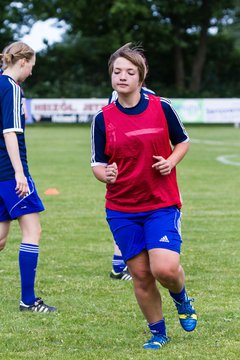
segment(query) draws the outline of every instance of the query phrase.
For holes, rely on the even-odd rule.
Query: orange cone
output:
[[[49,188],[43,193],[46,195],[58,195],[61,193],[55,188]]]

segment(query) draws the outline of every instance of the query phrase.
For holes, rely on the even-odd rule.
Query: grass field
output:
[[[19,313],[18,308],[20,290],[18,264],[18,252],[20,237],[17,222],[13,222],[7,247],[0,255],[0,359],[6,360],[25,359],[128,360],[162,359],[167,360],[184,359],[214,359],[225,360],[240,359],[239,331],[240,327],[240,293],[239,289],[240,259],[240,130],[229,126],[187,126],[192,142],[190,151],[178,168],[178,179],[184,201],[182,230],[183,234],[182,262],[186,273],[186,283],[189,295],[195,297],[195,307],[199,315],[199,325],[194,333],[186,333],[180,328],[175,308],[166,290],[161,288],[164,304],[164,312],[171,343],[161,350],[155,352],[142,349],[142,345],[149,336],[146,324],[134,298],[131,282],[110,281],[109,277],[113,247],[110,232],[105,221],[104,202],[105,187],[93,178],[90,167],[90,130],[88,126],[54,126],[41,124],[27,127],[26,132],[30,170],[47,210],[41,216],[43,231],[36,284],[37,296],[42,296],[47,303],[58,307],[58,314],[43,314]],[[44,191],[49,188],[57,188],[61,194],[55,196],[45,196]],[[215,160],[220,156],[234,164],[226,164]]]

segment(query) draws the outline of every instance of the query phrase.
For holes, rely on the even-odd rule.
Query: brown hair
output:
[[[108,63],[108,68],[110,76],[112,75],[115,60],[120,57],[122,57],[126,59],[135,65],[138,69],[139,75],[139,79],[140,83],[143,83],[145,79],[146,75],[148,71],[148,67],[146,59],[143,53],[144,49],[139,45],[135,45],[130,42],[126,44],[114,52],[110,57]]]
[[[2,69],[4,70],[10,66],[15,64],[18,60],[25,58],[27,60],[31,60],[31,58],[35,55],[35,51],[29,46],[23,42],[20,41],[18,42],[11,43],[11,44],[4,48],[2,54],[0,54],[0,61],[2,64]]]

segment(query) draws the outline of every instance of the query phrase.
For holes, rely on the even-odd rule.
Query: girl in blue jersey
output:
[[[147,321],[152,337],[143,345],[145,349],[159,349],[170,341],[166,331],[165,321],[163,316],[161,296],[156,282],[168,289],[178,311],[180,323],[185,331],[193,331],[197,323],[197,315],[186,292],[184,271],[180,263],[181,236],[180,229],[180,209],[182,204],[176,177],[176,166],[183,158],[189,147],[188,136],[176,113],[167,100],[140,91],[146,75],[146,69],[141,49],[127,45],[119,49],[109,59],[109,70],[113,88],[118,94],[117,100],[103,108],[96,116],[92,125],[92,169],[95,176],[98,180],[107,184],[106,201],[106,213],[109,226],[131,274],[136,298],[142,312]]]
[[[49,312],[53,312],[57,308],[46,305],[41,298],[37,298],[34,291],[35,277],[38,259],[41,228],[39,217],[39,212],[43,211],[44,207],[38,195],[33,181],[29,173],[24,135],[25,119],[23,108],[23,102],[21,89],[18,83],[22,83],[32,73],[32,69],[35,64],[36,58],[33,49],[23,42],[15,42],[6,47],[0,57],[3,72],[0,78],[0,250],[4,249],[7,239],[10,227],[11,221],[17,219],[22,233],[22,241],[20,245],[19,258],[19,263],[21,279],[21,294],[20,311]]]

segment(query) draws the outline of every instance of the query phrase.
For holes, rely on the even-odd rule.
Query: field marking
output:
[[[225,155],[219,156],[215,159],[218,161],[222,163],[227,165],[240,166],[240,161],[234,161],[230,159],[238,157],[240,156],[237,154],[233,154],[231,155]]]
[[[226,146],[236,147],[240,147],[240,144],[238,143],[226,143],[221,141],[209,140],[194,139],[190,139],[190,143],[201,144],[213,145]]]
[[[191,139],[190,142],[197,144],[203,144],[216,146],[217,145],[221,146],[240,147],[240,144],[238,143],[226,143],[221,141],[207,140],[195,139]],[[231,159],[233,159],[239,157],[239,154],[233,154],[229,155],[222,155],[217,157],[216,160],[224,164],[229,165],[236,166],[240,166],[240,161],[235,161]]]

